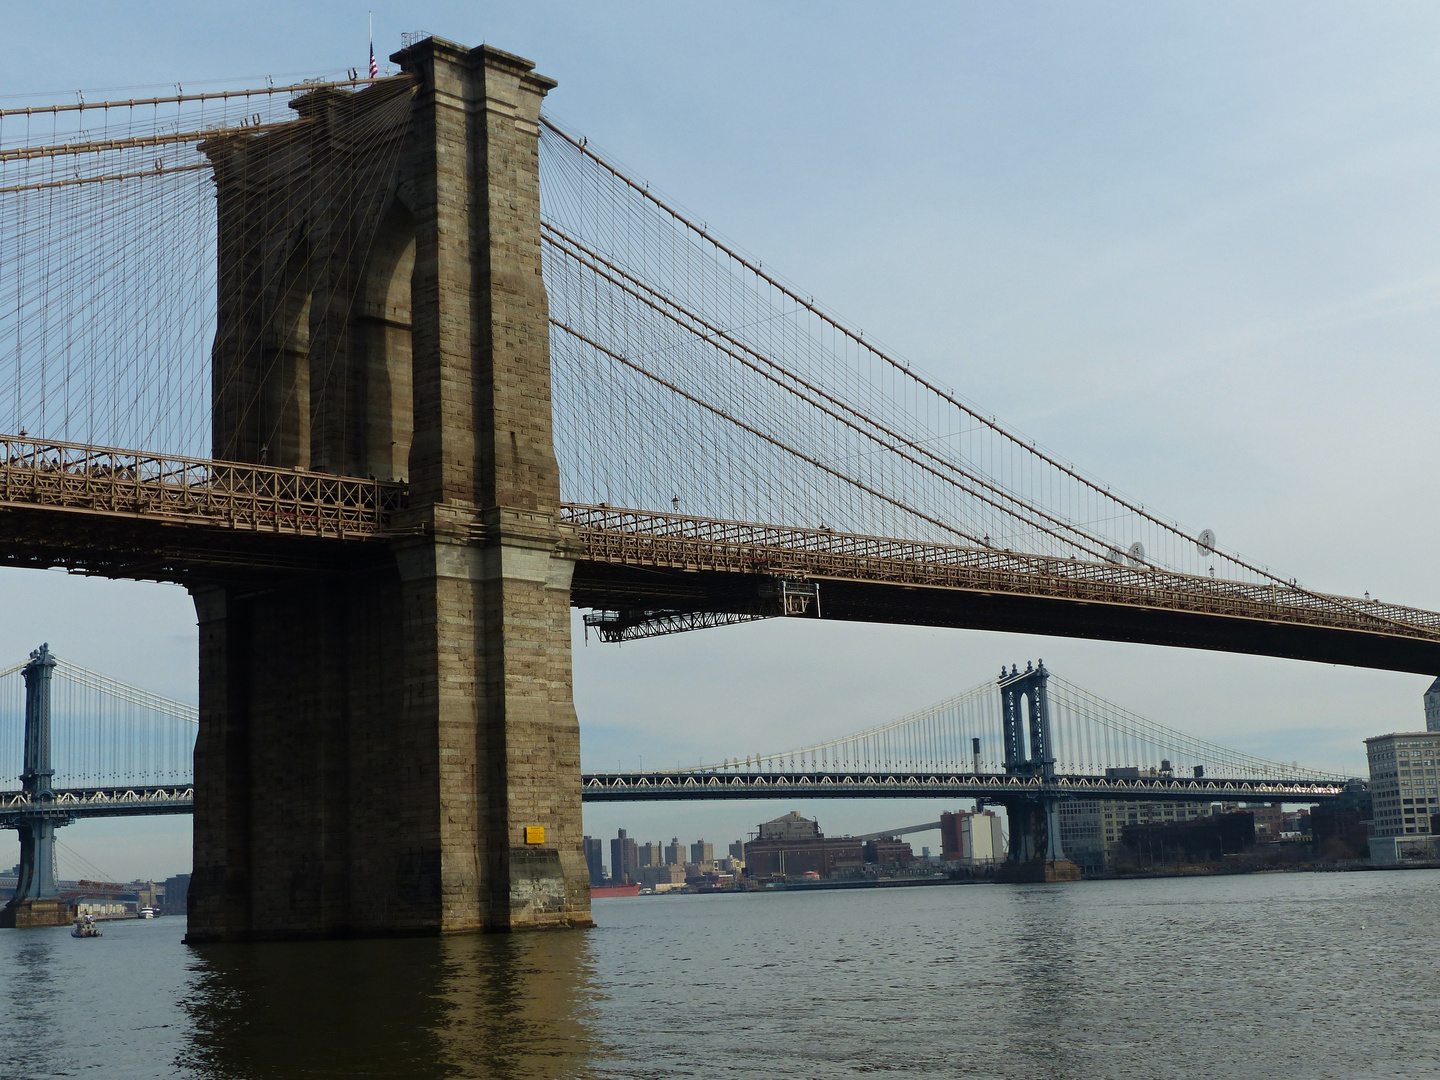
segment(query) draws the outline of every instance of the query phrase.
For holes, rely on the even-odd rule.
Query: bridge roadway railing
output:
[[[582,777],[582,801],[615,802],[779,798],[997,798],[1021,795],[1075,799],[1110,799],[1144,801],[1276,801],[1307,803],[1338,797],[1347,791],[1344,781],[1213,778],[1058,776],[1048,781],[994,773],[871,771],[852,770],[808,773],[759,773],[711,771],[590,773]]]
[[[994,773],[870,771],[850,770],[812,773],[728,773],[719,771],[592,773],[582,776],[582,799],[586,802],[707,800],[773,798],[903,798],[998,797],[1024,794],[1057,798],[1153,801],[1263,801],[1312,802],[1340,796],[1348,790],[1345,781],[1209,778],[1057,776],[1048,781]],[[23,791],[0,792],[0,827],[12,828],[20,819],[42,813],[60,818],[155,815],[193,812],[194,786],[128,786],[60,790],[53,802],[35,803]]]
[[[1236,582],[1158,569],[1026,554],[992,547],[970,547],[581,504],[563,504],[561,520],[574,529],[573,551],[580,560],[624,566],[938,588],[1247,619],[1385,635],[1440,644],[1440,613],[1320,593],[1282,582]],[[59,441],[0,435],[0,507],[37,507],[294,536],[362,539],[389,535],[393,515],[407,506],[406,484],[261,465],[146,453]]]
[[[18,791],[0,792],[0,828],[13,828],[22,818],[31,820],[40,815],[65,820],[99,817],[157,815],[193,812],[194,786],[132,786],[59,789],[53,801],[34,802],[28,794]]]
[[[0,435],[0,503],[129,516],[303,536],[356,538],[384,533],[391,514],[405,506],[406,484],[299,470],[147,453],[73,443]]]
[[[1025,554],[996,548],[954,546],[861,535],[567,503],[561,514],[575,528],[582,557],[595,562],[692,571],[747,573],[957,589],[1152,608],[1209,615],[1232,616],[1440,641],[1440,613],[1371,601],[1328,595],[1279,582],[1243,583],[1164,570]]]

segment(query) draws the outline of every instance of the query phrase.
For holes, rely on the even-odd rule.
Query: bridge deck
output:
[[[55,801],[36,805],[25,793],[17,791],[0,792],[0,828],[13,828],[21,818],[33,819],[37,814],[64,820],[83,818],[123,816],[139,816],[193,813],[194,786],[154,786],[132,785],[106,788],[63,789],[55,791]]]
[[[1129,566],[1036,556],[988,547],[967,547],[566,503],[562,512],[577,563],[571,602],[578,607],[609,610],[755,614],[763,591],[781,579],[820,583],[820,616],[831,619],[1013,631],[1229,651],[1440,675],[1440,614],[1373,601],[1327,595],[1280,583],[1242,583]],[[384,563],[389,540],[415,531],[404,519],[405,485],[238,463],[143,454],[68,443],[0,437],[0,563],[188,583],[287,570],[346,572]]]
[[[675,772],[596,773],[583,776],[583,800],[591,802],[699,800],[778,798],[998,798],[1022,795],[1068,799],[1115,799],[1139,801],[1271,801],[1310,803],[1337,797],[1345,793],[1345,782],[1283,779],[1275,780],[1235,778],[1198,779],[1163,777],[1115,778],[1092,776],[1057,776],[1048,782],[993,773],[871,771],[813,772],[815,773]]]
[[[755,588],[743,580],[780,577],[820,582],[820,612],[823,618],[1025,632],[1252,653],[1427,674],[1440,671],[1440,613],[1327,595],[1287,585],[1232,582],[1153,569],[1049,558],[987,548],[974,548],[567,504],[565,517],[577,527],[580,559],[571,593],[575,606],[618,610],[668,607],[708,611],[744,610],[755,603]]]
[[[1159,777],[1113,778],[1090,776],[1058,776],[1049,782],[991,773],[852,771],[807,773],[641,772],[584,774],[581,800],[588,802],[611,802],[823,798],[990,798],[1023,795],[1078,799],[1115,799],[1135,801],[1282,801],[1307,804],[1341,796],[1346,790],[1344,782],[1231,778],[1201,779]],[[21,791],[0,792],[0,828],[13,828],[21,817],[33,817],[38,810],[61,819],[192,813],[194,787],[130,787],[58,790],[56,801],[38,808]]]
[[[383,538],[394,530],[391,516],[405,505],[405,485],[266,466],[144,453],[49,440],[0,436],[0,562],[17,567],[60,567],[104,576],[185,582],[273,571],[349,570],[386,558]]]

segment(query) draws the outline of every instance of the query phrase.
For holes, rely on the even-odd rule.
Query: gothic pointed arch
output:
[[[303,231],[297,236],[276,276],[274,309],[266,324],[262,345],[261,382],[258,406],[260,460],[273,466],[309,468],[310,463],[310,379],[309,362],[310,342],[309,319],[312,294],[310,245]]]
[[[408,479],[410,449],[413,437],[413,354],[411,333],[412,311],[412,281],[415,263],[416,233],[414,217],[400,199],[394,197],[389,204],[376,231],[357,300],[356,323],[361,346],[361,391],[364,396],[364,429],[357,441],[364,473],[382,479]]]

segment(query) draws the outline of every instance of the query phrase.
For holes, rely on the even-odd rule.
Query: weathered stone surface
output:
[[[557,529],[559,490],[551,427],[548,310],[540,269],[538,116],[549,81],[511,54],[429,39],[394,57],[417,82],[402,129],[374,123],[376,147],[337,154],[334,117],[357,117],[366,93],[297,103],[302,114],[320,118],[312,146],[265,137],[214,147],[221,204],[221,319],[216,345],[215,454],[351,472],[408,476],[411,496],[391,566],[371,573],[196,591],[201,634],[201,731],[196,751],[196,859],[190,894],[191,940],[589,926],[588,877],[581,848],[578,724],[572,701],[568,562]],[[337,177],[334,171],[384,153],[389,139],[394,167]],[[524,845],[526,825],[544,825],[545,845]],[[291,186],[274,179],[284,167],[304,175]],[[394,105],[377,94],[376,115]]]
[[[27,928],[65,926],[74,920],[74,908],[64,899],[32,899],[6,905],[0,909],[0,928],[23,929]]]

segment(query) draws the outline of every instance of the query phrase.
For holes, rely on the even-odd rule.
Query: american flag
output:
[[[369,77],[373,79],[378,77],[378,65],[375,56],[372,42],[370,46],[369,67]]]

